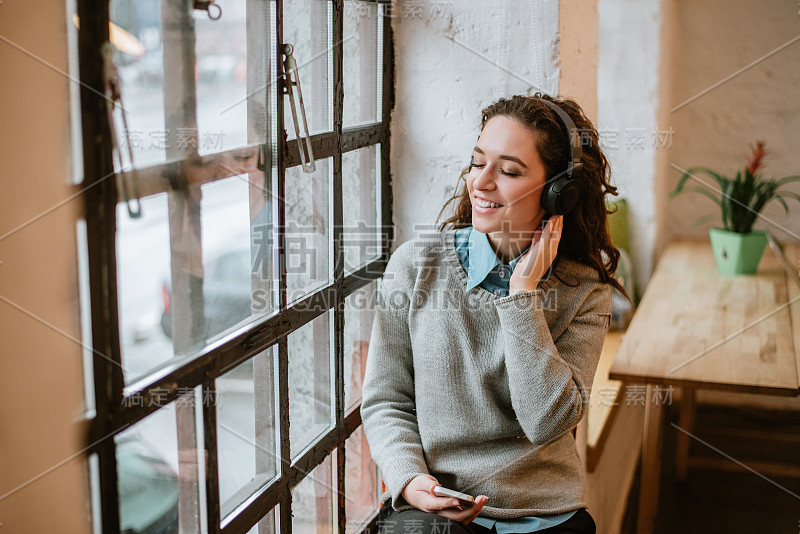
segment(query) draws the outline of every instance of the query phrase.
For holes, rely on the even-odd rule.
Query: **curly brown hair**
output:
[[[613,277],[618,265],[620,252],[612,243],[608,226],[607,215],[617,210],[609,211],[605,201],[605,195],[618,195],[617,188],[609,183],[610,169],[608,162],[599,145],[597,130],[577,103],[570,99],[557,99],[543,93],[537,93],[531,96],[517,95],[510,98],[502,98],[482,110],[481,132],[491,117],[504,116],[515,120],[532,131],[537,151],[545,167],[548,178],[563,172],[566,168],[569,157],[570,140],[566,137],[556,113],[541,100],[547,100],[558,105],[570,116],[578,130],[583,149],[581,182],[582,192],[578,205],[564,217],[562,235],[555,262],[561,257],[566,257],[585,264],[597,271],[601,281],[610,284],[632,302],[630,297],[620,283]],[[472,225],[472,207],[465,176],[471,171],[468,166],[459,176],[459,185],[451,198],[445,203],[437,217],[437,223],[447,207],[454,203],[454,214],[439,225],[439,231],[466,227]],[[609,261],[604,264],[602,256],[604,251]]]

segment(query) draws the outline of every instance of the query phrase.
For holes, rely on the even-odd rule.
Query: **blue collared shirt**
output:
[[[530,247],[526,248],[521,254],[506,264],[499,259],[492,248],[486,235],[470,226],[455,231],[455,246],[460,261],[468,276],[466,291],[470,290],[478,285],[498,296],[507,296],[509,292],[509,281],[515,266]],[[530,516],[513,519],[501,520],[478,516],[473,522],[489,529],[494,526],[498,534],[534,532],[555,526],[565,522],[575,514],[578,510],[559,514],[544,516]]]
[[[509,292],[509,284],[511,275],[516,265],[524,254],[529,250],[530,245],[518,256],[505,265],[499,258],[492,248],[487,235],[470,226],[456,231],[455,236],[455,246],[461,263],[468,275],[466,290],[468,291],[479,285],[485,289],[499,296],[507,296]]]

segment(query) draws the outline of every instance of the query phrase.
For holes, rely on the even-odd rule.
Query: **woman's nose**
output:
[[[476,189],[492,189],[494,186],[494,180],[492,166],[487,164],[484,168],[480,169],[476,169],[478,172],[478,174],[473,181],[473,187]]]

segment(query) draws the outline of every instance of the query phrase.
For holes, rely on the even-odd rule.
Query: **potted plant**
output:
[[[683,173],[676,187],[669,195],[670,200],[682,192],[694,192],[702,194],[713,200],[720,207],[723,227],[709,228],[709,235],[718,270],[723,275],[754,274],[757,270],[767,242],[766,232],[762,230],[753,230],[753,225],[763,207],[772,200],[777,200],[782,204],[787,215],[789,210],[784,198],[789,197],[800,201],[800,195],[787,191],[778,191],[781,187],[788,183],[800,180],[800,176],[790,176],[778,179],[764,177],[760,171],[766,153],[764,141],[758,141],[752,149],[752,154],[744,169],[737,171],[736,176],[732,178],[705,167],[692,167]],[[711,177],[720,189],[716,190],[706,187],[686,187],[687,181],[696,174],[703,174]],[[695,226],[717,216],[713,214],[699,218],[694,224]]]

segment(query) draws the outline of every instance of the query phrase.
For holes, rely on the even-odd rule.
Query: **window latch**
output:
[[[140,218],[142,213],[138,183],[138,175],[134,163],[133,150],[126,117],[126,111],[122,103],[122,99],[119,75],[113,60],[113,51],[112,44],[106,40],[102,47],[106,106],[108,122],[112,144],[112,158],[116,157],[119,167],[118,176],[130,218]],[[114,109],[119,105],[123,128],[131,169],[129,173],[124,173],[122,169],[124,165],[122,154],[122,149],[119,144],[114,118]],[[134,193],[135,209],[132,204],[126,174],[130,176]]]
[[[215,0],[193,0],[193,9],[198,10],[203,10],[207,12],[209,19],[214,20],[218,20],[221,18],[222,10],[219,5],[215,4]]]
[[[316,170],[315,163],[310,136],[302,94],[297,64],[293,54],[293,48],[291,44],[283,44],[283,53],[285,57],[283,62],[284,68],[284,87],[285,93],[289,96],[294,127],[297,136],[298,148],[300,155],[303,172],[312,173]],[[298,112],[295,100],[298,101],[304,129],[304,134],[301,136],[298,120]],[[296,99],[295,96],[295,87],[296,89]]]

